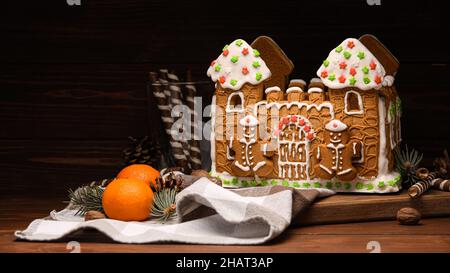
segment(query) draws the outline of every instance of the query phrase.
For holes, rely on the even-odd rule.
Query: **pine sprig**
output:
[[[78,209],[75,215],[85,215],[86,212],[93,210],[103,212],[102,201],[102,197],[104,190],[101,186],[91,186],[89,185],[81,187],[74,191],[71,189],[69,189],[69,198],[70,202],[74,207]]]
[[[160,221],[165,222],[176,215],[176,210],[175,199],[177,192],[177,188],[166,188],[159,191],[155,192],[154,196],[154,200],[152,208],[151,216],[158,218]]]
[[[408,149],[407,144],[404,149],[397,148],[394,150],[394,154],[396,165],[396,170],[401,174],[403,183],[404,183],[410,186],[418,182],[419,178],[416,174],[416,172],[423,157],[423,154],[414,149]]]

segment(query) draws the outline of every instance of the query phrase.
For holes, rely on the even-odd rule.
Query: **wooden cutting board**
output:
[[[430,190],[426,193],[417,199],[411,199],[408,195],[406,191],[394,194],[375,195],[351,194],[338,194],[330,197],[324,198],[316,202],[309,208],[303,212],[294,220],[293,225],[299,225],[328,224],[335,223],[346,223],[396,219],[396,214],[399,209],[406,207],[412,207],[418,210],[422,214],[422,218],[444,216],[450,216],[450,192]]]

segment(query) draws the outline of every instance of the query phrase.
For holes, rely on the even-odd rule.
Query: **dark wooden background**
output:
[[[144,136],[157,124],[150,124],[148,112],[155,113],[154,109],[147,107],[146,84],[148,72],[163,67],[182,72],[190,68],[197,80],[207,80],[205,73],[210,61],[218,55],[223,45],[237,38],[242,38],[250,42],[260,34],[272,36],[294,62],[296,68],[293,76],[308,79],[312,77],[323,59],[333,47],[347,37],[358,37],[365,33],[373,33],[400,59],[401,67],[395,82],[404,104],[403,133],[405,142],[425,153],[426,165],[449,144],[450,84],[448,43],[444,38],[449,34],[448,7],[437,1],[404,2],[381,0],[381,6],[369,6],[365,0],[315,1],[247,1],[221,1],[81,0],[81,6],[68,6],[65,0],[17,1],[2,2],[0,13],[0,198],[27,193],[41,196],[65,194],[66,189],[99,178],[114,176],[120,162],[121,150],[127,143],[127,136]],[[202,90],[202,95],[209,98],[211,90]]]

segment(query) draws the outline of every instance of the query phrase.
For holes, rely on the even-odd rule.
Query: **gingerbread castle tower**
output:
[[[394,85],[394,77],[399,65],[397,60],[374,36],[364,35],[360,39],[348,38],[332,50],[317,71],[318,78],[313,78],[307,84],[304,80],[294,79],[287,82],[286,75],[279,75],[293,68],[280,69],[280,62],[270,59],[285,55],[281,52],[268,52],[266,48],[261,48],[261,52],[240,39],[225,47],[219,57],[211,63],[207,73],[216,83],[212,117],[212,174],[221,178],[225,186],[285,185],[300,188],[325,188],[345,192],[392,192],[400,190],[400,175],[393,170],[393,150],[400,140],[400,126],[401,104]],[[269,82],[278,82],[278,86],[267,86]],[[268,58],[267,65],[263,58]]]

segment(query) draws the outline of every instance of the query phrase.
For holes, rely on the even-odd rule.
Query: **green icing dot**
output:
[[[331,189],[333,185],[334,184],[330,181],[328,182],[326,182],[326,188]]]
[[[235,42],[235,43],[237,46],[241,46],[243,43],[244,42],[240,39]]]
[[[343,53],[345,59],[349,59],[350,58],[352,54],[350,52],[346,51]]]
[[[341,182],[336,182],[335,185],[336,188],[341,188],[342,184]]]
[[[335,74],[333,73],[329,75],[328,80],[333,81],[336,79]]]
[[[347,190],[351,189],[351,184],[347,182],[344,184],[344,188]]]
[[[298,188],[300,187],[300,184],[298,182],[294,182],[293,185],[293,187]]]
[[[397,185],[397,181],[393,180],[389,180],[391,181],[388,181],[389,186],[393,187]]]
[[[373,184],[367,184],[367,190],[373,190],[374,188]]]
[[[231,181],[229,180],[223,180],[223,184],[226,185],[230,185],[231,183]]]
[[[362,70],[364,74],[368,74],[369,72],[369,68],[366,66],[365,65],[362,69]]]
[[[244,187],[248,187],[249,186],[248,181],[244,180],[241,181],[241,186]]]
[[[380,181],[379,183],[378,181],[378,188],[380,188],[385,187],[385,185],[384,181]]]
[[[238,179],[237,178],[233,178],[231,182],[231,184],[235,186],[238,185]]]
[[[354,77],[350,78],[349,81],[350,85],[355,85],[357,81],[356,80]]]
[[[363,80],[363,81],[365,84],[369,84],[371,82],[369,78],[368,77],[364,77]]]
[[[253,67],[256,68],[260,67],[260,63],[258,61],[254,61],[252,64]]]
[[[232,79],[231,81],[230,79],[230,83],[233,87],[234,86],[237,84],[237,80]]]
[[[364,184],[360,182],[359,181],[356,185],[356,189],[360,190],[364,188]]]
[[[269,182],[266,180],[262,180],[261,182],[261,186],[268,186]]]
[[[402,105],[401,101],[399,97],[397,97],[396,104],[397,112],[399,115],[400,117],[402,112],[401,110],[402,106]]]
[[[262,76],[263,75],[259,72],[257,72],[256,75],[256,80],[259,81],[261,80]]]
[[[228,44],[224,46],[222,50],[223,51],[227,50],[229,45]]]
[[[363,53],[362,51],[358,53],[357,56],[360,60],[364,59],[365,57],[364,51]]]
[[[315,182],[314,185],[315,188],[321,188],[322,186],[323,185],[319,182]]]
[[[238,56],[234,56],[231,58],[231,62],[235,63],[238,62],[239,57]]]
[[[250,182],[251,186],[255,187],[258,186],[258,182],[254,180]]]
[[[285,180],[285,181],[282,182],[282,185],[286,187],[289,187],[289,182]]]
[[[343,50],[342,46],[339,46],[334,50],[339,53]]]
[[[278,182],[276,180],[272,180],[271,183],[272,186],[274,186],[278,185]]]
[[[306,188],[312,187],[311,186],[311,184],[307,182],[305,182],[304,184],[303,182],[303,187]]]
[[[328,60],[324,60],[323,63],[324,66],[327,67],[329,66],[329,61]]]
[[[221,69],[221,65],[219,64],[217,64],[214,69],[215,69],[216,72],[219,72]]]
[[[256,49],[253,49],[253,52],[255,57],[259,57],[260,56],[260,52]]]
[[[396,110],[394,104],[391,104],[389,108],[389,112],[391,119],[394,119],[396,112]]]

